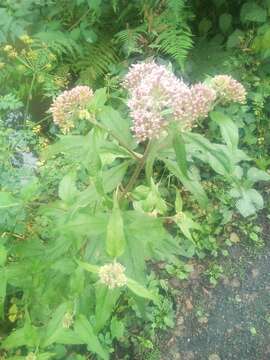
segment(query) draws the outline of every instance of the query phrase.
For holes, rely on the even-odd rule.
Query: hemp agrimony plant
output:
[[[252,186],[257,180],[269,180],[269,175],[253,167],[243,169],[240,164],[251,159],[238,147],[239,138],[237,124],[222,111],[231,102],[243,104],[247,93],[241,84],[228,75],[219,75],[190,87],[164,66],[151,62],[133,65],[123,81],[123,87],[128,93],[128,106],[130,117],[126,115],[126,110],[112,108],[104,88],[94,91],[86,86],[78,86],[64,92],[55,99],[50,109],[54,121],[63,133],[55,144],[48,146],[43,155],[42,162],[65,163],[64,173],[54,197],[46,197],[46,191],[39,188],[41,201],[37,202],[37,187],[28,189],[28,196],[22,201],[3,195],[5,209],[32,209],[33,215],[26,229],[25,242],[15,243],[11,257],[7,257],[6,242],[1,249],[1,273],[4,280],[1,286],[1,305],[5,307],[6,295],[20,293],[17,307],[21,317],[17,316],[20,325],[4,340],[2,347],[10,352],[20,350],[25,359],[52,359],[58,343],[68,346],[82,345],[102,359],[109,359],[114,340],[123,337],[126,321],[125,313],[132,311],[138,316],[146,318],[149,307],[162,308],[162,295],[157,287],[149,280],[149,268],[153,262],[165,262],[176,268],[180,266],[178,257],[183,254],[182,241],[186,239],[194,253],[202,246],[194,232],[200,232],[203,225],[193,220],[189,213],[185,210],[184,194],[187,190],[204,210],[211,204],[200,179],[200,167],[203,162],[231,187],[230,196],[235,199],[236,206],[243,216],[251,215],[263,207],[262,197]],[[223,143],[213,143],[198,131],[202,121],[212,121],[219,126]],[[164,186],[157,166],[163,163],[168,176],[175,180],[171,185]],[[44,182],[50,175],[48,171],[43,175],[41,165],[40,178]],[[56,165],[57,171],[62,172],[61,166]]]

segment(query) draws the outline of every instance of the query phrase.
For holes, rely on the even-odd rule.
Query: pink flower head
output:
[[[191,126],[193,110],[192,101],[192,94],[190,89],[183,81],[178,79],[175,75],[164,66],[152,62],[133,65],[124,80],[123,85],[129,92],[131,96],[128,105],[130,109],[133,122],[132,128],[138,141],[143,141],[147,139],[158,138],[167,126],[171,119],[178,121],[182,129]]]
[[[192,100],[193,114],[193,118],[194,120],[200,118],[205,118],[212,109],[217,96],[215,90],[214,90],[210,87],[202,83],[194,84],[191,88]]]
[[[59,126],[64,133],[67,133],[70,129],[74,127],[74,118],[78,115],[80,111],[85,109],[88,103],[91,99],[93,97],[93,93],[92,89],[87,86],[77,86],[70,90],[65,91],[56,98],[50,108],[50,113],[51,111],[53,117],[53,121]]]
[[[226,104],[230,102],[233,102],[244,103],[246,99],[246,91],[242,84],[228,75],[217,75],[212,79],[211,84],[213,88],[217,93],[218,98],[220,99],[221,103]]]

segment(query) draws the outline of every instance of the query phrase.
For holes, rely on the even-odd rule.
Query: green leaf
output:
[[[6,192],[0,192],[0,210],[5,209],[11,208],[15,207],[20,206],[20,203],[17,201],[15,199],[10,193]]]
[[[260,181],[270,181],[270,175],[266,172],[261,170],[254,167],[252,167],[248,170],[247,175],[248,180],[251,180],[253,184],[254,183]]]
[[[41,347],[45,348],[46,347],[54,343],[57,339],[59,335],[64,329],[63,324],[62,324],[64,316],[68,309],[67,305],[68,304],[64,303],[58,307],[52,315],[51,319],[48,324],[46,328],[42,343],[41,342]]]
[[[99,118],[101,123],[117,138],[127,147],[131,149],[133,149],[136,147],[136,143],[131,133],[130,128],[130,121],[127,119],[123,119],[120,113],[112,108],[108,106],[106,106],[101,112],[98,117]]]
[[[249,2],[244,3],[241,9],[240,16],[241,20],[243,23],[250,22],[264,23],[266,21],[267,17],[267,11],[262,7],[257,4],[253,1]]]
[[[87,271],[92,272],[90,273],[98,274],[99,270],[99,267],[95,265],[92,265],[92,264],[79,261],[77,261],[77,262],[81,267]]]
[[[236,47],[240,46],[241,40],[244,36],[245,35],[243,31],[239,29],[236,29],[229,37],[227,41],[227,47],[228,49]]]
[[[4,308],[6,293],[7,279],[7,275],[5,269],[0,269],[0,305],[0,318],[3,319],[4,319]]]
[[[115,338],[119,340],[120,339],[123,337],[125,328],[123,322],[116,319],[118,318],[114,317],[113,317],[111,321],[110,329],[112,338],[114,339]]]
[[[67,203],[72,203],[74,200],[78,192],[77,191],[75,184],[74,177],[72,174],[69,174],[64,176],[59,185],[59,192],[58,190],[59,196],[60,198]]]
[[[134,280],[128,278],[127,283],[127,287],[135,294],[140,297],[147,298],[145,299],[151,300],[155,302],[158,302],[158,299],[156,295],[151,292],[143,286]]]
[[[219,26],[221,30],[223,33],[227,33],[230,29],[232,22],[232,15],[228,13],[223,13],[219,18]]]
[[[256,214],[257,211],[262,209],[264,205],[264,202],[262,197],[259,192],[254,189],[243,190],[242,196],[238,201],[237,199],[236,206],[237,208],[241,214],[241,215],[245,217]]]
[[[0,268],[2,265],[3,267],[5,263],[7,258],[7,251],[5,247],[3,246],[5,245],[0,244]]]
[[[119,257],[123,254],[125,247],[125,243],[124,226],[122,217],[117,198],[117,192],[115,192],[114,197],[113,209],[109,219],[107,227],[106,250],[109,256],[113,258]]]
[[[232,150],[236,150],[238,145],[239,138],[238,129],[234,122],[226,115],[220,112],[215,111],[210,113],[210,116],[214,122],[215,121],[220,127],[221,133],[223,138],[225,142],[230,148]]]
[[[193,179],[189,179],[184,176],[175,162],[171,160],[167,159],[161,158],[164,162],[169,171],[180,180],[186,189],[192,194],[202,207],[206,207],[208,203],[208,199],[206,194],[202,186],[199,182],[199,181]]]
[[[99,355],[102,359],[107,360],[109,359],[109,355],[107,351],[102,346],[98,338],[95,334],[93,329],[92,326],[84,315],[80,315],[76,321],[75,320],[74,328],[76,335],[81,339],[83,343],[87,345],[89,351],[91,351]]]
[[[180,133],[177,133],[177,131],[174,131],[173,140],[173,146],[175,153],[176,157],[176,161],[182,174],[183,174],[185,178],[189,178],[188,174],[187,157],[185,146],[183,138]]]
[[[183,206],[183,202],[179,191],[176,190],[175,206],[175,210],[177,213],[182,212]]]
[[[106,323],[109,319],[114,309],[116,303],[120,295],[121,291],[121,290],[117,288],[113,289],[110,289],[106,286],[99,283],[95,285],[96,302],[95,317],[96,321],[95,328],[95,332],[97,333],[101,330],[102,330]]]

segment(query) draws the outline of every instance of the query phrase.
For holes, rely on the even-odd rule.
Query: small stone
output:
[[[259,273],[259,270],[255,268],[253,270],[252,268],[251,275],[252,273],[252,278],[254,278],[254,279],[258,277]]]
[[[183,316],[179,316],[177,319],[177,325],[181,325],[184,324],[184,317]]]
[[[198,319],[198,321],[201,325],[202,324],[207,324],[208,322],[208,318],[205,316],[201,317]]]
[[[221,360],[218,354],[211,354],[208,358],[208,360]]]
[[[240,282],[237,278],[233,278],[235,279],[232,279],[231,284],[232,287],[236,288],[240,287],[241,283]]]
[[[240,241],[240,239],[238,235],[234,232],[233,231],[230,235],[230,241],[233,243],[239,243]]]
[[[193,309],[193,305],[190,299],[186,299],[185,303],[186,307],[187,310],[190,311]]]

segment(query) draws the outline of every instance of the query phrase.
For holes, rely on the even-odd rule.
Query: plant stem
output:
[[[33,75],[29,91],[26,105],[25,112],[25,123],[26,121],[26,116],[28,116],[29,108],[30,101],[32,97],[32,93],[34,84],[36,77],[36,73],[33,73]]]
[[[147,157],[150,151],[151,145],[152,144],[150,140],[148,143],[145,151],[142,158],[138,162],[133,174],[132,175],[126,187],[121,195],[121,198],[124,198],[127,194],[133,187],[140,173],[144,166],[147,159]]]

